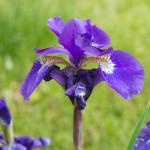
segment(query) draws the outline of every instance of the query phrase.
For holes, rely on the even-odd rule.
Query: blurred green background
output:
[[[149,100],[150,96],[149,88],[150,90],[150,50],[149,37],[150,33],[149,4],[149,0],[133,0],[127,1],[113,0],[115,1],[107,0],[88,0],[84,1],[78,0],[40,0],[35,1],[27,0],[0,0],[0,97],[5,98],[11,110],[13,117],[15,135],[25,134],[37,137],[42,135],[51,138],[52,144],[46,149],[57,150],[73,150],[72,137],[72,106],[68,98],[64,96],[64,92],[58,84],[53,81],[46,83],[43,81],[31,96],[30,101],[24,101],[19,92],[20,85],[27,73],[31,67],[33,62],[37,56],[34,52],[34,48],[41,48],[58,45],[56,36],[47,28],[47,19],[54,16],[60,16],[66,21],[71,18],[75,17],[81,19],[91,19],[93,24],[96,24],[103,29],[110,35],[111,41],[111,45],[116,49],[122,49],[133,54],[141,63],[145,70],[146,75],[143,90],[138,96],[134,96],[132,100],[126,101],[117,93],[105,84],[107,83],[102,83],[95,87],[93,93],[87,102],[87,106],[83,112],[83,150],[125,150],[132,132],[138,119]]]

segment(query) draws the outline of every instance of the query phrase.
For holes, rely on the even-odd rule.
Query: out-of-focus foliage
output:
[[[56,1],[48,0],[35,1],[27,0],[5,0],[1,0],[0,3],[0,97],[5,97],[13,115],[14,125],[14,131],[16,135],[25,134],[36,136],[46,136],[51,137],[52,142],[51,147],[52,150],[60,150],[73,149],[72,138],[72,106],[68,98],[64,96],[64,91],[53,81],[46,83],[43,81],[31,97],[29,101],[23,101],[23,100],[19,93],[19,89],[20,85],[36,57],[37,57],[33,49],[34,47],[41,48],[58,45],[57,39],[53,33],[48,30],[47,23],[48,18],[55,16],[59,16],[66,20],[74,17],[82,19],[91,19],[93,23],[104,29],[110,35],[111,41],[111,45],[116,49],[123,49],[133,54],[141,63],[145,70],[146,76],[143,90],[140,95],[133,97],[131,101],[126,101],[104,83],[99,84],[95,89],[92,95],[88,101],[86,109],[83,112],[83,149],[88,150],[111,150],[117,150],[126,148],[130,137],[139,116],[147,103],[150,96],[149,87],[150,89],[150,58],[150,52],[149,37],[150,33],[149,4],[149,0],[134,0],[128,1],[112,0],[89,0],[85,1],[77,0],[69,1],[71,0],[54,0]]]

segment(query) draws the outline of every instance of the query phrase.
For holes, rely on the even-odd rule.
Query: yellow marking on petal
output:
[[[97,62],[98,64],[98,62],[103,63],[108,62],[110,59],[110,54],[104,54],[104,55],[97,57],[89,57],[84,59],[80,64],[80,68],[84,67],[89,63],[93,63]]]
[[[40,59],[42,59],[43,63],[49,62],[51,64],[61,64],[65,65],[70,66],[70,65],[67,61],[60,57],[54,56],[44,56]]]

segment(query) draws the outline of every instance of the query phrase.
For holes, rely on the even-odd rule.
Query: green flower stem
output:
[[[81,150],[82,138],[82,113],[80,109],[79,109],[77,105],[76,104],[74,108],[73,119],[73,141],[75,150]]]
[[[13,135],[12,122],[11,123],[9,126],[2,126],[2,130],[4,138],[6,142],[6,144],[10,145],[11,144],[13,143]]]

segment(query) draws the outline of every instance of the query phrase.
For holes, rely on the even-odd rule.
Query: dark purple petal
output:
[[[78,106],[80,110],[82,110],[86,107],[86,103],[83,96],[78,96],[77,94],[76,99],[76,101]]]
[[[74,70],[70,67],[68,66],[66,67],[62,70],[65,74],[67,78],[66,80],[66,84],[65,87],[66,91],[65,95],[68,96],[72,103],[74,104],[75,93],[76,87],[76,76],[74,74]]]
[[[27,148],[19,144],[14,144],[10,145],[0,146],[0,150],[27,150],[29,149],[25,149]]]
[[[40,137],[36,139],[32,137],[28,136],[19,136],[14,138],[14,142],[13,144],[8,146],[4,146],[0,147],[1,148],[3,149],[1,150],[8,150],[7,148],[11,148],[10,150],[32,150],[33,148],[44,147],[48,146],[50,143],[51,142],[49,138],[41,137]],[[0,134],[0,142],[3,146],[5,143],[5,142],[3,138],[3,136],[4,135]]]
[[[108,35],[105,33],[107,32],[105,32],[101,29],[99,28],[95,25],[93,25],[92,39],[91,46],[93,46],[97,48],[101,48],[109,45],[110,43],[110,39]]]
[[[68,56],[69,58],[71,56],[68,50],[65,49],[61,47],[48,47],[50,48],[38,49],[35,48],[35,52],[38,54],[42,55],[43,56],[50,54],[64,54]]]
[[[150,148],[150,128],[146,125],[145,127],[141,129],[137,138],[134,145],[133,150],[149,150]]]
[[[79,109],[83,110],[85,108],[86,104],[85,99],[84,101],[84,97],[86,94],[86,85],[81,82],[80,81],[77,85],[75,92],[75,96],[77,104],[79,108]]]
[[[87,47],[83,50],[86,50],[83,52],[87,55],[94,56],[101,56],[105,54],[109,54],[113,53],[113,48],[111,47],[106,50],[99,49],[95,47],[91,46],[90,46],[88,47]]]
[[[33,148],[42,147],[48,146],[50,143],[50,139],[49,138],[39,137],[38,139],[32,138],[34,137],[24,136],[19,136],[14,138],[14,143],[16,144],[20,144],[27,148],[27,150],[32,150]]]
[[[93,86],[94,86],[103,81],[104,81],[104,80],[101,74],[99,73],[99,69],[91,69],[90,71],[89,69],[89,73],[91,77],[93,80]]]
[[[31,69],[23,82],[21,86],[20,91],[25,100],[28,100],[30,96],[34,90],[39,84],[42,80],[46,73],[48,67],[48,63],[47,63],[42,66],[42,65],[39,59],[36,59]]]
[[[76,77],[74,73],[74,69],[72,67],[68,66],[66,67],[62,70],[66,76],[66,81],[65,88],[66,90],[73,86],[74,84],[75,86],[76,81]]]
[[[139,94],[142,89],[142,87],[144,79],[144,71],[140,63],[130,54],[126,52],[120,50],[116,50],[111,56],[109,61],[108,62],[104,64],[99,64],[101,65],[100,70],[100,72],[107,83],[107,84],[122,96],[126,99],[129,99],[133,96],[131,95],[135,95]]]
[[[92,92],[94,85],[101,81],[102,79],[102,77],[97,77],[100,76],[99,73],[98,69],[93,69],[91,70],[79,69],[75,77],[73,73],[68,71],[69,72],[68,75],[70,75],[70,79],[69,77],[66,83],[70,86],[65,86],[68,87],[66,91],[66,95],[69,97],[73,104],[74,104],[74,100],[76,99],[77,104],[80,109],[84,109],[85,108],[87,99],[88,99]]]
[[[14,142],[15,144],[19,144],[27,148],[27,150],[31,150],[33,148],[34,142],[35,139],[33,137],[25,136],[19,136],[14,138]]]
[[[80,69],[77,74],[77,76],[78,86],[83,85],[85,86],[86,91],[84,96],[84,100],[87,101],[92,92],[94,85],[95,78],[92,77],[96,77],[91,73],[91,71],[83,69]]]
[[[65,87],[66,81],[66,76],[63,71],[61,71],[59,67],[55,65],[51,65],[53,66],[49,66],[47,70],[45,77],[44,75],[44,80],[47,81],[51,80],[52,79],[56,80],[61,86]]]
[[[48,26],[50,29],[51,30],[52,30],[58,37],[61,32],[63,28],[64,24],[63,20],[59,17],[52,17],[54,18],[49,18],[48,21]]]
[[[66,81],[66,77],[64,73],[60,70],[54,70],[54,71],[50,73],[50,77],[51,77],[57,81],[61,86],[65,87]]]
[[[68,75],[69,78],[67,79],[66,86],[66,94],[70,99],[73,104],[74,104],[74,100],[76,99],[77,104],[80,109],[84,109],[86,105],[86,102],[91,94],[94,86],[100,82],[104,80],[100,74],[98,69],[93,69],[89,70],[81,69],[77,72],[76,76],[74,76],[73,72],[69,71],[67,73],[67,70],[65,71]]]
[[[65,95],[69,97],[74,97],[75,95],[75,91],[77,86],[75,85],[73,85],[73,86],[67,89]]]
[[[0,124],[3,126],[9,126],[11,122],[12,117],[11,116],[10,112],[5,101],[5,100],[0,98]]]

